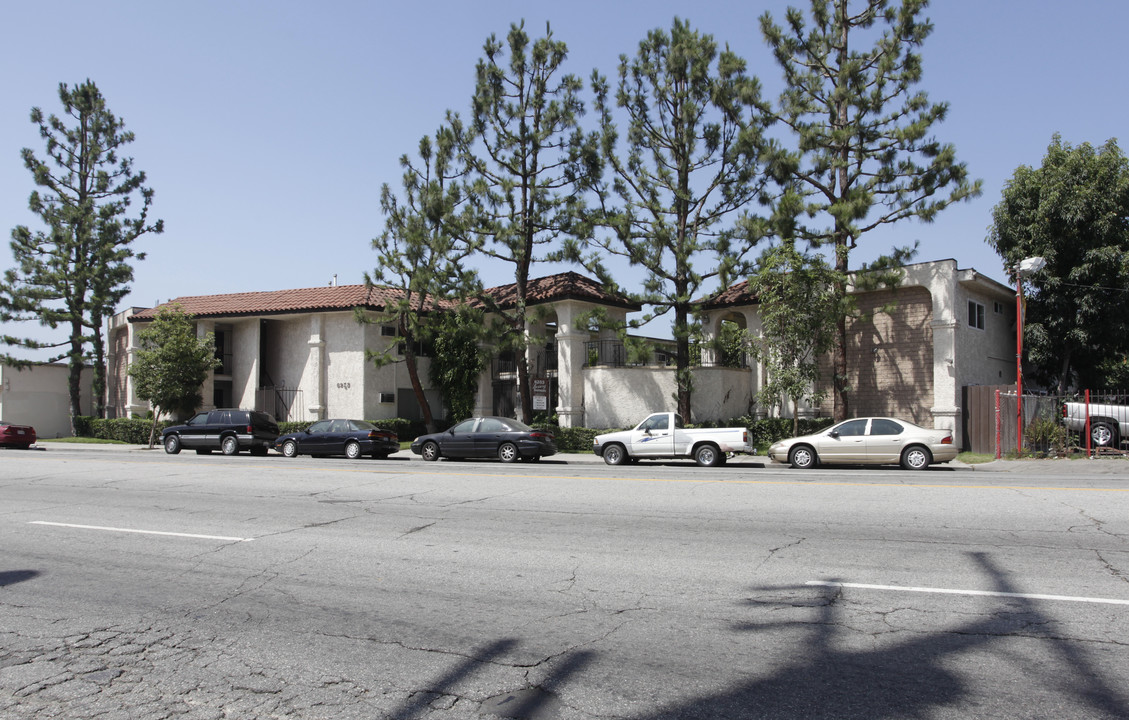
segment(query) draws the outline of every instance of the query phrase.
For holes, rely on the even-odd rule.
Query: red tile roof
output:
[[[179,304],[185,313],[198,317],[233,317],[347,310],[358,306],[378,311],[402,296],[400,289],[375,286],[367,290],[364,284],[286,290],[178,297],[156,307],[143,310],[128,318],[132,322],[152,321],[160,307]],[[527,292],[527,304],[573,299],[636,310],[642,308],[625,298],[608,292],[597,282],[573,272],[530,280]],[[516,296],[514,284],[487,289],[502,307],[513,306]]]
[[[612,293],[600,282],[574,272],[569,272],[533,279],[528,282],[526,292],[526,304],[534,304],[565,300],[579,300],[637,311],[642,309],[641,305],[619,294]],[[516,283],[487,289],[485,293],[493,298],[502,309],[516,305]]]
[[[703,309],[719,308],[746,305],[758,304],[759,300],[748,290],[748,280],[737,283],[712,296],[697,300]]]
[[[144,310],[133,315],[129,321],[147,321],[156,316],[158,308],[178,303],[185,312],[197,317],[227,317],[335,310],[345,310],[357,307],[381,309],[389,302],[402,296],[401,291],[389,288],[373,287],[367,290],[363,284],[286,290],[178,297],[157,307]]]

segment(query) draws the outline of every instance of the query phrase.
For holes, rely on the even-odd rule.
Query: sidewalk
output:
[[[1000,460],[972,465],[955,460],[943,466],[960,471],[1039,474],[1056,474],[1074,472],[1084,472],[1092,474],[1129,476],[1129,458],[1101,458],[1088,460],[1049,459],[1039,460]],[[47,452],[88,451],[111,453],[150,452],[163,454],[163,447],[158,444],[151,450],[143,445],[44,442],[33,446],[32,451],[38,450]],[[551,462],[575,465],[604,465],[603,459],[592,453],[561,453],[546,459]],[[738,456],[728,460],[727,467],[742,466],[754,469],[771,467],[782,468],[787,466],[772,463],[766,456]],[[421,461],[419,457],[405,449],[396,454],[394,458]]]

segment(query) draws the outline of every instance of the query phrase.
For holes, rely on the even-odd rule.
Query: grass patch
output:
[[[978,464],[990,462],[996,460],[995,455],[982,453],[962,452],[957,456],[957,460],[966,464]]]
[[[93,444],[112,444],[125,445],[132,444],[116,440],[88,437],[67,437],[63,438],[38,438],[36,443],[70,443]]]

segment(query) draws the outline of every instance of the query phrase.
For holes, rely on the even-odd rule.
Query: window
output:
[[[998,301],[994,303],[994,312],[997,314],[1004,314],[1004,305]]]
[[[395,337],[397,333],[395,326],[381,326],[381,336],[386,337]]]
[[[901,425],[891,420],[883,419],[873,419],[871,423],[870,435],[874,436],[879,435],[900,435],[903,430]]]
[[[865,435],[868,420],[864,419],[846,421],[834,429],[840,436],[860,436]]]
[[[983,330],[985,327],[985,306],[979,303],[971,300],[968,303],[968,326],[974,328]]]

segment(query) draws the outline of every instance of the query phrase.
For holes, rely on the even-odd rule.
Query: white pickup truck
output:
[[[1088,407],[1092,445],[1117,448],[1122,440],[1129,437],[1129,404],[1090,403]],[[1068,430],[1084,434],[1086,428],[1087,406],[1085,402],[1064,402],[1063,407],[1063,415],[1064,423]]]
[[[755,454],[755,448],[750,445],[748,428],[713,428],[685,429],[681,416],[675,412],[653,413],[631,430],[597,435],[594,439],[594,453],[602,457],[608,465],[618,465],[643,459],[665,459],[691,457],[701,466],[715,466],[724,464],[729,453]]]

